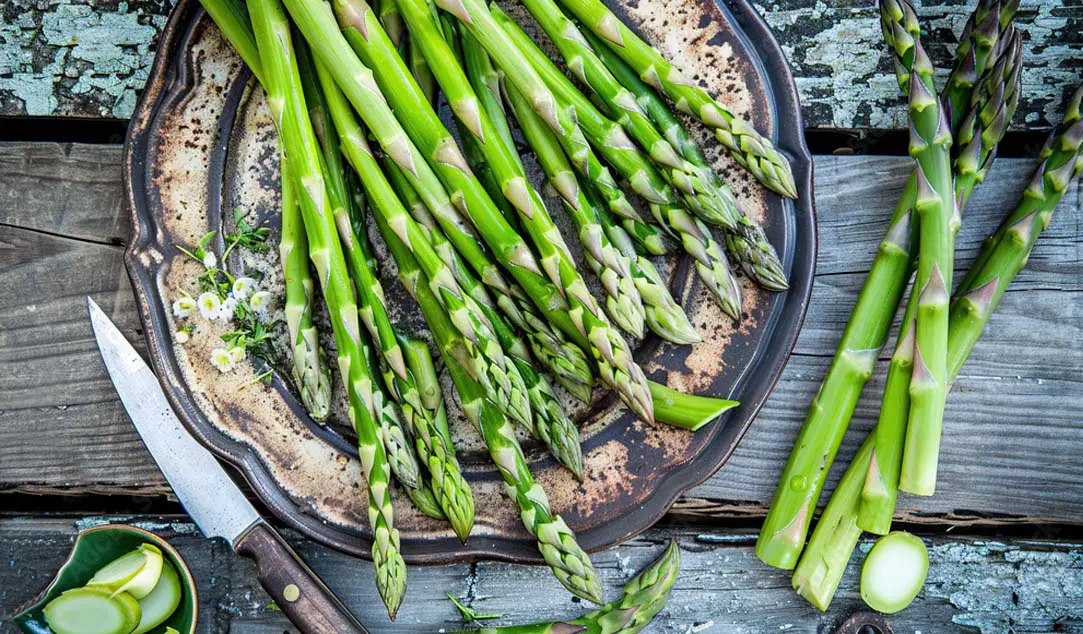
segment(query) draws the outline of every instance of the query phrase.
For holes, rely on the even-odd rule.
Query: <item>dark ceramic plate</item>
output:
[[[195,0],[180,0],[159,43],[156,64],[129,130],[125,165],[135,230],[126,258],[147,333],[151,361],[181,419],[201,442],[241,471],[266,505],[284,522],[319,541],[349,553],[369,556],[365,499],[352,434],[339,424],[319,425],[305,415],[280,377],[271,388],[249,385],[252,369],[221,375],[205,361],[219,334],[204,326],[186,345],[176,345],[170,304],[183,290],[193,294],[200,266],[179,252],[209,230],[231,231],[233,208],[242,207],[250,222],[278,228],[276,139],[261,91]],[[637,344],[636,356],[650,377],[678,389],[740,400],[743,404],[698,433],[638,422],[601,388],[589,406],[567,403],[583,431],[586,481],[580,485],[533,441],[523,441],[531,468],[586,549],[601,549],[629,538],[657,521],[682,492],[707,478],[727,460],[775,384],[796,339],[810,296],[816,248],[810,157],[805,146],[796,92],[783,55],[763,22],[745,0],[727,0],[723,6],[691,0],[644,0],[619,10],[687,73],[702,81],[739,113],[751,115],[792,160],[801,199],[786,202],[768,193],[725,156],[715,162],[750,214],[764,218],[768,236],[780,253],[792,284],[788,293],[767,293],[745,282],[744,318],[738,328],[723,316],[680,257],[659,264],[706,342],[679,348],[650,338]],[[534,541],[521,526],[516,508],[503,497],[503,485],[474,432],[460,419],[452,427],[476,499],[477,521],[470,541],[462,546],[447,526],[416,513],[403,495],[396,495],[396,516],[406,558],[414,563],[482,559],[540,562]],[[424,333],[423,322],[390,271],[382,271],[393,318],[407,331]],[[272,288],[281,281],[275,250],[268,254],[231,256],[230,267],[253,272]],[[550,198],[550,209],[562,213],[559,203]]]

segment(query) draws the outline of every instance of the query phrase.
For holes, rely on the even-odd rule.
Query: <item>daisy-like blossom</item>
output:
[[[202,262],[206,269],[213,268],[217,266],[217,258],[214,252],[208,251],[204,254]]]
[[[232,287],[233,296],[239,300],[246,300],[251,293],[258,291],[258,288],[255,279],[245,276],[236,279],[233,284]]]
[[[245,349],[240,346],[233,346],[227,350],[232,364],[237,364],[244,360],[246,353]]]
[[[249,301],[250,308],[261,317],[266,317],[270,307],[271,299],[271,294],[267,291],[258,291],[252,295]]]
[[[187,343],[190,339],[190,336],[188,332],[184,330],[180,330],[175,333],[175,339],[177,343],[182,345]]]
[[[234,362],[229,352],[222,348],[216,348],[210,352],[210,361],[219,371],[224,373],[232,371],[234,364]]]
[[[172,309],[174,316],[180,319],[186,319],[192,310],[197,308],[197,304],[195,300],[190,297],[185,296],[179,298],[173,302]]]
[[[219,317],[222,305],[222,302],[216,294],[211,292],[204,292],[199,297],[197,301],[200,313],[205,319],[213,320]]]
[[[237,300],[233,297],[227,297],[221,304],[220,310],[218,316],[219,319],[223,321],[230,321],[233,317],[237,304]]]

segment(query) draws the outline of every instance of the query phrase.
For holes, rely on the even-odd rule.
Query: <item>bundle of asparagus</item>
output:
[[[933,492],[946,393],[1011,279],[1017,274],[1068,185],[1083,169],[1083,124],[1080,113],[1081,88],[1069,99],[1063,120],[1040,154],[1042,162],[1019,204],[989,239],[950,299],[955,234],[961,225],[961,213],[974,188],[983,181],[1018,102],[1022,47],[1012,21],[1018,2],[981,0],[966,28],[954,68],[938,100],[933,94],[933,66],[921,46],[917,15],[906,0],[880,0],[883,34],[892,52],[900,87],[909,94],[911,153],[916,163],[830,368],[787,463],[757,544],[757,555],[769,565],[794,569],[793,588],[822,610],[827,608],[862,531],[888,534],[898,490],[929,496]],[[844,474],[806,546],[805,536],[826,476],[865,382],[870,375],[912,271],[914,282],[887,375],[879,420]]]
[[[423,513],[446,520],[465,542],[474,521],[474,500],[456,457],[434,363],[427,345],[391,321],[368,237],[372,221],[397,264],[401,281],[418,303],[467,418],[477,429],[539,549],[558,580],[577,596],[603,603],[598,574],[528,469],[511,423],[540,439],[558,461],[582,480],[584,468],[577,427],[562,410],[548,376],[586,402],[596,378],[608,385],[641,418],[695,431],[737,403],[680,393],[646,379],[623,332],[640,338],[647,328],[678,345],[702,340],[648,256],[665,253],[674,237],[692,257],[700,276],[734,320],[741,316],[740,290],[722,245],[752,279],[771,291],[788,287],[782,265],[761,228],[738,209],[734,197],[661,97],[670,96],[679,110],[694,110],[738,160],[770,188],[795,196],[789,165],[769,142],[696,87],[681,83],[658,53],[641,42],[632,56],[591,44],[555,2],[536,0],[527,4],[597,102],[580,92],[507,15],[479,0],[439,0],[443,13],[425,0],[331,0],[202,0],[208,12],[263,86],[280,139],[283,219],[280,254],[287,284],[286,307],[294,381],[310,414],[323,419],[330,409],[330,366],[322,355],[313,314],[321,296],[326,304],[368,490],[377,586],[392,619],[405,593],[406,573],[391,505],[392,478]],[[677,564],[673,548],[625,599],[574,622],[637,632],[661,606]],[[506,113],[511,111],[575,224],[582,254],[605,291],[600,301],[593,296],[542,197],[527,176]],[[438,93],[443,92],[459,128],[463,151],[437,114]],[[644,201],[651,214],[641,214],[615,179],[617,175]],[[601,21],[599,35],[612,41],[612,16]],[[725,240],[716,240],[708,223],[724,230]]]

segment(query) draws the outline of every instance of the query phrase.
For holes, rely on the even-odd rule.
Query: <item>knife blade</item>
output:
[[[209,538],[219,537],[228,541],[235,552],[255,561],[260,582],[291,622],[307,634],[368,634],[366,630],[271,526],[265,522],[212,454],[187,431],[172,409],[154,373],[111,320],[89,296],[87,301],[91,324],[102,358],[123,405],[152,457],[186,510],[204,535]]]

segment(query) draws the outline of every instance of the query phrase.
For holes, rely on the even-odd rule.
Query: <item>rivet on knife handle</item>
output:
[[[317,576],[301,560],[276,531],[263,522],[257,522],[251,529],[235,542],[235,552],[256,561],[259,582],[291,622],[306,634],[368,634],[366,630]]]

